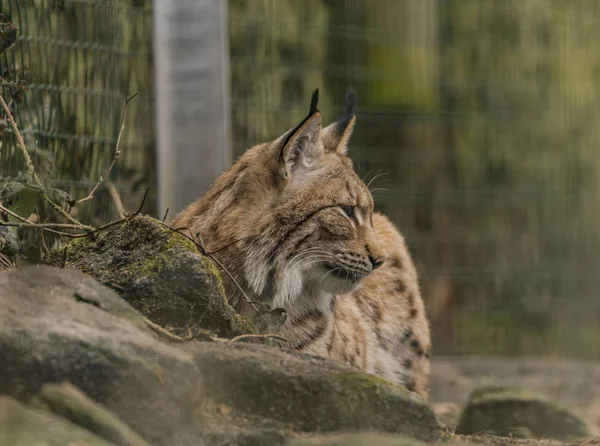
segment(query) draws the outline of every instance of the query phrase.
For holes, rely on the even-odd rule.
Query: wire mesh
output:
[[[465,353],[600,356],[600,307],[598,295],[598,188],[600,160],[597,154],[600,65],[600,4],[592,1],[519,1],[487,2],[479,0],[261,0],[229,1],[234,146],[237,154],[256,143],[275,138],[305,115],[312,88],[321,87],[321,109],[328,120],[341,111],[345,89],[352,85],[358,93],[357,127],[349,150],[359,173],[372,182],[377,209],[386,213],[403,231],[415,258],[429,310],[437,353]]]
[[[154,141],[151,49],[152,27],[151,1],[99,0],[1,0],[0,12],[18,28],[18,39],[14,47],[4,52],[0,58],[0,68],[4,98],[12,98],[11,105],[39,175],[53,186],[69,192],[76,199],[85,197],[109,166],[114,154],[123,105],[127,96],[139,91],[140,96],[129,104],[126,126],[121,144],[122,153],[110,177],[98,190],[94,199],[77,208],[77,217],[87,223],[98,224],[117,217],[115,190],[127,210],[136,209],[146,184],[151,183],[154,170]],[[3,181],[13,178],[23,167],[23,158],[18,154],[12,129],[6,128],[3,134],[0,161],[0,175]],[[21,79],[29,86],[19,101],[14,100],[15,86]]]

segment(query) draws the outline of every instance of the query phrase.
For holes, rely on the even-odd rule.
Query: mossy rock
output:
[[[456,430],[456,434],[471,435],[484,432],[503,437],[511,436],[525,438],[550,438],[565,441],[576,441],[593,435],[587,424],[568,410],[557,405],[539,396],[520,389],[500,386],[491,386],[475,390],[470,397],[468,402],[460,417]]]
[[[254,344],[220,344],[199,342],[184,346],[185,351],[192,353],[204,379],[207,396],[240,413],[277,421],[281,427],[297,432],[376,431],[399,433],[427,441],[436,440],[440,435],[435,415],[426,401],[409,391],[377,376],[363,373],[343,364],[316,357]]]
[[[102,283],[112,288],[136,309],[154,322],[179,334],[186,335],[190,329],[203,328],[225,338],[255,332],[251,322],[235,312],[226,299],[219,271],[210,259],[200,254],[195,244],[179,233],[171,230],[153,218],[146,216],[136,216],[87,237],[75,239],[65,246],[51,252],[43,260],[48,265],[78,269],[92,276]]]
[[[39,409],[29,407],[12,398],[5,396],[0,396],[0,445],[15,446],[29,446],[33,445],[54,446],[75,445],[98,446],[117,446],[68,421]]]

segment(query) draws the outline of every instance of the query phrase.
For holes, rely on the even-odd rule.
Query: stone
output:
[[[68,383],[60,384],[44,384],[39,395],[36,399],[38,405],[46,408],[53,413],[62,417],[94,433],[100,437],[118,446],[150,446],[140,436],[113,414],[96,403],[74,386]]]
[[[181,336],[186,336],[190,330],[205,329],[221,337],[229,338],[242,334],[254,333],[253,325],[248,319],[236,313],[227,301],[218,267],[207,257],[203,256],[193,242],[179,233],[170,229],[157,220],[148,216],[135,216],[96,232],[92,235],[75,239],[65,246],[51,252],[43,258],[44,263],[55,266],[77,269],[95,278],[100,282],[112,288],[136,309],[153,322]]]
[[[456,430],[456,434],[471,435],[484,432],[503,437],[511,436],[521,438],[548,438],[566,441],[576,441],[593,435],[590,429],[585,422],[566,409],[558,406],[542,397],[517,388],[497,386],[479,388],[473,392],[460,417]]]
[[[154,338],[144,326],[141,317],[115,293],[79,271],[41,266],[0,272],[0,387],[0,393],[26,400],[38,394],[44,384],[68,382],[76,386],[88,396],[114,414],[152,445],[188,444],[201,430],[202,420],[198,413],[202,400],[202,381],[197,367],[189,355]]]
[[[347,365],[308,355],[253,344],[193,342],[182,348],[193,354],[206,386],[206,396],[230,408],[240,416],[251,416],[276,421],[276,426],[298,432],[323,432],[373,430],[403,434],[427,441],[436,440],[440,434],[436,418],[430,406],[421,397],[377,376],[363,373]]]
[[[95,446],[117,446],[68,421],[39,409],[32,408],[12,398],[5,396],[0,396],[0,444],[10,446],[29,446],[33,445],[54,446],[76,445]]]
[[[348,434],[333,434],[322,436],[292,440],[288,446],[375,446],[424,446],[427,444],[413,438],[386,434],[366,433],[353,433]]]

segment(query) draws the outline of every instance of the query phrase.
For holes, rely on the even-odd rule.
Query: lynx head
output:
[[[297,125],[273,141],[255,146],[248,150],[231,169],[220,176],[206,195],[179,215],[172,224],[201,234],[210,251],[217,251],[221,261],[246,287],[254,297],[281,308],[328,308],[331,294],[343,294],[359,286],[361,280],[382,264],[384,255],[376,240],[372,225],[373,199],[365,184],[354,171],[351,161],[346,155],[348,144],[355,122],[353,93],[349,92],[346,99],[346,114],[323,129],[321,113],[317,109],[318,91],[314,91],[308,115]],[[236,288],[229,284],[233,302],[237,306]]]
[[[255,228],[262,232],[255,240],[255,246],[246,250],[246,277],[257,295],[268,298],[274,306],[286,308],[301,295],[306,299],[317,299],[324,294],[344,294],[356,288],[362,279],[384,263],[384,255],[376,239],[372,226],[373,198],[363,181],[359,178],[346,154],[350,137],[355,123],[353,91],[347,94],[345,115],[323,129],[321,113],[317,110],[318,94],[317,89],[313,95],[309,113],[299,124],[272,142],[251,148],[238,163],[245,163],[255,173],[245,172],[248,178],[254,177],[252,196],[246,198],[253,212],[259,213]]]

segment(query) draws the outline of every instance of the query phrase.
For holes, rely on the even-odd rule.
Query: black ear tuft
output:
[[[318,107],[317,109],[319,97],[319,92],[318,88],[313,91],[313,92],[311,100],[309,113],[308,116],[310,116],[315,113],[318,112]]]
[[[348,117],[348,115],[352,115],[354,112],[355,103],[356,99],[356,95],[354,90],[351,86],[347,91],[345,100],[346,104],[346,109],[345,113]]]

